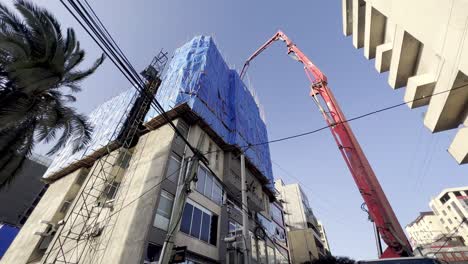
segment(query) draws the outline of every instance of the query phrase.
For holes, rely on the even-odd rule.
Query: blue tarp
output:
[[[217,48],[212,38],[207,36],[197,36],[177,50],[169,64],[156,97],[166,111],[185,103],[205,121],[227,144],[236,145],[241,147],[268,141],[266,126],[261,117],[259,107],[251,93],[240,79],[236,71],[229,68]],[[122,116],[126,117],[132,108],[136,100],[136,89],[131,88],[101,105],[89,115],[89,121],[94,127],[91,141],[85,149],[72,154],[72,144],[67,144],[57,155],[49,168],[44,175],[44,178],[48,178],[72,164],[87,157],[117,138],[123,123]],[[273,182],[270,154],[268,144],[251,146],[246,152],[246,156],[267,179]],[[146,122],[158,115],[155,110],[150,110],[146,117]]]
[[[15,227],[8,225],[4,224],[0,224],[0,259],[1,259],[15,238],[19,231],[19,229]]]
[[[181,104],[185,103],[205,121],[226,143],[243,147],[268,141],[266,126],[261,116],[259,107],[251,92],[240,79],[236,71],[229,68],[220,53],[211,36],[198,36],[176,50],[164,76],[156,97],[166,112]],[[246,152],[246,156],[268,180],[273,181],[269,148],[267,144],[250,146]],[[158,114],[153,110],[149,110],[146,120],[153,118]]]

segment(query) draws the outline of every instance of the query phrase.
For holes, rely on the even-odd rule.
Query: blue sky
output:
[[[365,60],[362,49],[357,51],[352,45],[351,38],[342,35],[341,1],[256,1],[177,1],[173,0],[147,1],[129,1],[90,1],[98,14],[137,69],[143,69],[161,48],[171,52],[197,34],[214,35],[217,44],[228,64],[240,70],[245,59],[278,29],[282,29],[310,58],[328,77],[329,83],[345,114],[349,118],[381,108],[402,102],[405,89],[393,90],[387,85],[387,74],[378,74],[374,68],[374,61]],[[468,166],[458,166],[448,153],[447,148],[456,131],[431,134],[422,124],[425,109],[410,110],[405,106],[352,122],[352,127],[403,226],[413,220],[420,211],[428,210],[429,199],[439,193],[443,188],[467,185]],[[271,145],[272,160],[286,170],[273,165],[275,175],[284,179],[286,183],[297,181],[289,175],[300,179],[317,216],[324,223],[333,254],[349,256],[358,259],[376,258],[372,227],[361,207],[362,199],[329,131],[323,131],[308,136]],[[266,113],[269,138],[274,139],[315,129],[326,124],[308,95],[308,81],[300,64],[288,57],[285,52],[285,47],[278,43],[265,52],[252,63],[249,72],[250,83],[255,89]],[[130,86],[108,59],[95,75],[83,82],[84,91],[78,96],[77,108],[86,114],[102,102]],[[37,4],[48,7],[64,25],[75,27],[83,48],[88,51],[87,65],[100,54],[99,49],[67,12],[59,1],[35,0]],[[43,153],[44,147],[37,150]]]

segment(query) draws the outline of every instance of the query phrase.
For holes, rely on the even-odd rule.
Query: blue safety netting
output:
[[[268,142],[267,130],[265,123],[261,117],[259,106],[250,91],[240,79],[236,71],[229,68],[217,48],[212,38],[208,36],[197,36],[175,51],[174,55],[168,67],[156,97],[166,111],[185,103],[205,121],[226,143],[243,147],[253,145],[246,150],[246,156],[268,180],[273,181],[271,162],[268,144],[254,145],[260,143]],[[149,110],[146,121],[158,115],[155,110]]]
[[[88,121],[93,128],[91,139],[87,146],[76,152],[73,152],[73,145],[71,142],[72,138],[67,143],[56,155],[53,161],[42,178],[48,178],[74,163],[79,161],[91,155],[101,148],[106,146],[117,138],[122,128],[124,123],[136,100],[137,96],[137,92],[135,88],[130,88],[100,105],[88,115]]]
[[[252,94],[240,79],[236,71],[229,68],[217,48],[212,38],[207,36],[197,36],[177,50],[168,66],[156,96],[165,111],[169,111],[177,106],[185,103],[195,112],[228,144],[244,147],[251,145],[246,151],[246,156],[271,183],[273,180],[269,148],[267,144],[254,145],[268,141],[266,126],[261,117],[259,107]],[[117,138],[125,120],[135,103],[137,95],[136,89],[131,88],[101,105],[90,114],[88,120],[94,128],[91,142],[80,151],[73,153],[71,144],[67,144],[56,156],[53,162],[44,175],[44,178],[48,178],[74,163],[88,157]],[[145,120],[147,121],[159,115],[153,108],[148,113]]]

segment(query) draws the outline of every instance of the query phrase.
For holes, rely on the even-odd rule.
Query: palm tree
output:
[[[94,72],[102,63],[104,59],[103,55],[95,61],[92,67],[86,70],[75,69],[84,59],[85,53],[80,47],[73,29],[69,28],[63,37],[60,24],[51,13],[26,1],[18,0],[14,4],[22,19],[3,4],[0,4],[0,188],[9,183],[15,176],[34,147],[39,142],[57,141],[47,154],[53,154],[66,144],[73,144],[74,151],[81,150],[90,139],[92,128],[85,117],[66,104],[77,100],[72,94],[80,91],[79,83]]]

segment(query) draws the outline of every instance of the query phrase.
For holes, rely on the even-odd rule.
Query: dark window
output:
[[[159,260],[162,248],[162,247],[149,243],[147,249],[145,260],[146,261],[154,262]]]
[[[440,202],[443,204],[445,204],[450,198],[449,194],[447,193],[446,193],[440,198]]]
[[[216,246],[217,242],[217,235],[218,221],[218,217],[217,215],[213,215],[211,221],[210,239],[209,243]]]
[[[461,196],[462,196],[460,192],[459,191],[455,191],[454,194],[456,197]]]
[[[193,207],[191,204],[187,203],[186,202],[185,207],[183,213],[181,225],[181,229],[180,230],[185,233],[188,234],[190,233],[191,218],[192,218]]]
[[[193,236],[198,238],[200,234],[201,221],[202,213],[200,209],[196,208],[194,208],[191,230],[190,234]]]
[[[209,242],[209,235],[210,231],[211,219],[210,215],[203,213],[201,231],[201,237],[200,235],[201,240],[206,241],[204,242]]]

